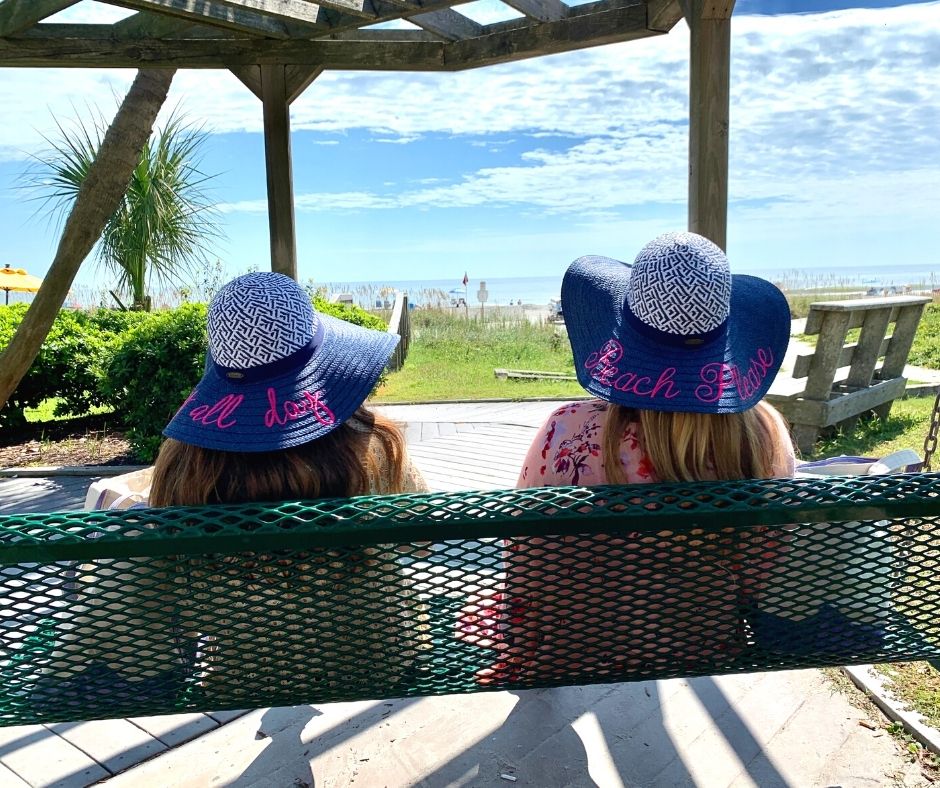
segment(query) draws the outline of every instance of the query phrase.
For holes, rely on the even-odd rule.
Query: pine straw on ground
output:
[[[131,451],[130,445],[123,432],[108,424],[107,417],[93,416],[70,420],[28,424],[18,429],[4,429],[0,442],[0,468],[37,466],[110,465],[140,464]]]

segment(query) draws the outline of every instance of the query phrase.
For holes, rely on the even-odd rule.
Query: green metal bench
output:
[[[521,490],[354,498],[297,503],[0,516],[1,724],[14,724],[620,681],[851,664],[940,658],[940,473],[894,476]]]

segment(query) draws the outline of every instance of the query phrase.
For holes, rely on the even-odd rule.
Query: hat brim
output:
[[[789,341],[790,311],[785,297],[774,284],[755,276],[735,275],[731,277],[730,313],[724,328],[699,345],[684,346],[680,337],[668,336],[654,330],[641,331],[636,320],[626,319],[630,265],[610,258],[593,256],[580,258],[570,265],[563,280],[561,298],[578,380],[587,391],[605,401],[640,409],[676,412],[729,413],[742,412],[755,406],[769,389],[781,365]]]
[[[190,396],[163,431],[164,436],[199,447],[224,451],[263,452],[294,447],[324,436],[345,422],[367,399],[400,340],[399,335],[364,328],[318,312],[323,328],[322,341],[301,369],[259,382],[241,383],[223,376],[212,363],[207,363],[206,372]]]

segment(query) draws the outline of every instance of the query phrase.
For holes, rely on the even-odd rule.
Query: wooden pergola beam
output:
[[[112,4],[140,11],[153,11],[186,19],[193,23],[215,26],[247,34],[285,39],[293,35],[300,35],[303,30],[309,31],[317,29],[317,24],[309,21],[311,16],[317,16],[320,12],[319,5],[302,3],[312,10],[305,18],[288,22],[268,11],[262,13],[249,6],[229,0],[108,0]],[[322,28],[329,28],[328,24],[323,20]]]
[[[79,0],[0,0],[0,37],[16,35],[36,24],[36,23],[77,3]]]
[[[169,35],[173,35],[189,29],[193,26],[192,22],[183,18],[150,12],[138,12],[109,26],[101,26],[111,28],[112,34],[117,37],[138,38],[161,38]]]
[[[288,104],[293,103],[303,92],[323,71],[323,67],[297,66],[285,66],[285,88]],[[262,72],[260,66],[245,66],[232,68],[232,73],[260,100],[264,101],[264,94],[262,82]]]
[[[408,20],[419,27],[447,40],[459,40],[478,37],[483,33],[483,26],[450,8],[446,8],[409,16]]]
[[[726,250],[729,166],[728,162],[731,18],[735,0],[679,0],[690,28],[690,89],[688,229],[706,237]]]
[[[39,35],[13,39],[0,39],[0,67],[103,67],[232,68],[256,65],[288,65],[351,70],[453,71],[663,34],[660,30],[648,29],[646,4],[627,1],[610,5],[600,3],[574,7],[567,18],[552,22],[518,19],[485,27],[480,37],[451,42],[422,40],[428,35],[409,37],[402,34],[408,31],[365,30],[362,40],[324,38],[312,40],[277,40],[269,38],[183,39],[43,38]]]
[[[505,0],[505,4],[509,6],[530,18],[542,21],[555,21],[565,18],[570,10],[568,6],[560,0]]]
[[[297,265],[295,219],[293,195],[289,108],[286,67],[282,65],[260,66],[263,113],[270,238],[271,270],[297,279]]]

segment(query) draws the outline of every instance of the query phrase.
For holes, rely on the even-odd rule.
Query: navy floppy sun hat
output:
[[[286,275],[259,271],[239,277],[226,284],[211,301],[208,314],[209,349],[204,376],[164,430],[164,435],[188,444],[221,451],[262,452],[292,447],[320,438],[342,424],[362,405],[374,386],[400,339],[398,335],[363,328],[315,311],[305,291]]]
[[[750,409],[766,394],[783,360],[790,334],[790,311],[785,298],[776,286],[756,276],[731,275],[725,253],[711,241],[693,233],[668,233],[655,239],[641,250],[632,266],[606,257],[582,257],[570,264],[562,283],[561,299],[579,383],[590,393],[605,401],[641,409],[678,412],[733,413]]]

